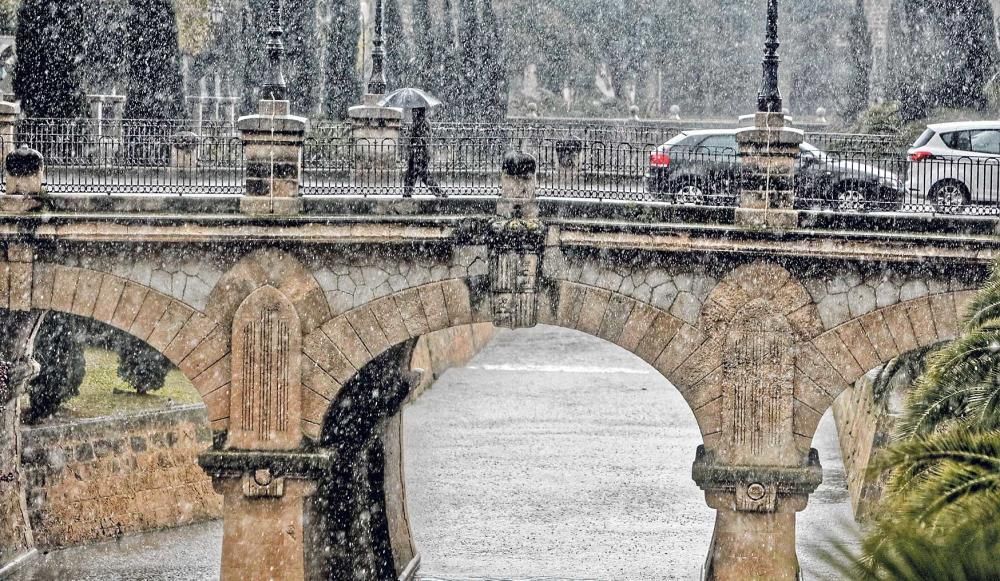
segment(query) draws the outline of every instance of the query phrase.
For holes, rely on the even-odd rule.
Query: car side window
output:
[[[1000,155],[1000,130],[983,130],[981,131],[975,131],[971,132],[971,151],[986,154]]]
[[[957,131],[959,132],[954,132],[942,134],[942,139],[950,149],[962,151],[972,151],[971,135],[971,131]]]
[[[723,150],[727,150],[735,153],[738,147],[735,136],[731,135],[715,135],[707,138],[700,144],[700,147],[707,148],[717,151]]]

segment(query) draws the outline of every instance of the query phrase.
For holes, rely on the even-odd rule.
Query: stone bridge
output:
[[[416,339],[430,332],[480,321],[511,329],[554,324],[603,338],[644,359],[681,391],[701,429],[703,446],[677,452],[694,456],[693,479],[717,514],[706,579],[796,579],[795,518],[823,477],[812,439],[819,420],[837,396],[866,372],[907,351],[955,337],[960,316],[999,251],[992,221],[969,217],[839,216],[753,206],[757,191],[737,210],[534,199],[534,161],[514,152],[504,161],[503,197],[444,200],[297,197],[302,119],[272,114],[241,121],[248,150],[247,194],[233,197],[35,196],[29,176],[0,201],[0,303],[7,329],[0,343],[5,381],[0,384],[0,517],[0,567],[31,552],[18,457],[18,393],[33,371],[31,341],[40,318],[51,310],[93,319],[128,332],[161,352],[191,380],[207,405],[215,445],[200,458],[224,498],[223,579],[410,579],[419,565],[406,514],[399,409],[416,379],[405,364]]]

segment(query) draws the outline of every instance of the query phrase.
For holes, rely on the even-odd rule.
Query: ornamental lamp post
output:
[[[778,56],[778,49],[780,45],[778,38],[778,19],[779,15],[778,0],[768,0],[766,37],[763,64],[763,76],[761,88],[758,94],[758,112],[765,113],[782,113],[783,108],[781,95],[778,84],[780,60]]]
[[[367,88],[367,93],[374,95],[381,95],[385,93],[387,86],[387,82],[384,67],[385,54],[383,34],[383,0],[376,0],[375,5],[374,30],[373,38],[372,59],[372,67]]]
[[[263,86],[262,98],[266,100],[282,101],[287,99],[287,87],[283,72],[283,59],[285,50],[282,39],[283,35],[281,8],[281,0],[270,0],[270,7],[269,11],[270,23],[268,31],[269,39],[266,46],[268,58],[268,67],[267,76]]]

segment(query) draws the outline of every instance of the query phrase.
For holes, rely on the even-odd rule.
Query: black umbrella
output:
[[[432,109],[441,105],[441,101],[435,97],[417,88],[403,88],[394,91],[385,96],[379,103],[380,106],[387,107],[394,107],[404,109]]]

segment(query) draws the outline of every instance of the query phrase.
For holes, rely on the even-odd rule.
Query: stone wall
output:
[[[184,525],[221,517],[221,497],[213,491],[211,480],[197,464],[197,455],[211,445],[212,437],[204,407],[199,404],[166,411],[80,421],[72,423],[23,429],[23,463],[27,481],[27,501],[36,542],[40,548],[59,547],[162,528]]]
[[[496,335],[496,328],[491,323],[481,323],[454,327],[425,335],[419,338],[411,359],[411,369],[421,369],[425,371],[421,382],[410,396],[411,400],[416,399],[451,367],[464,366]]]
[[[895,419],[880,406],[874,405],[872,392],[873,372],[861,377],[853,387],[844,391],[834,402],[833,411],[855,519],[859,522],[868,521],[881,497],[885,482],[883,477],[870,474],[869,469],[877,452],[889,444]]]

